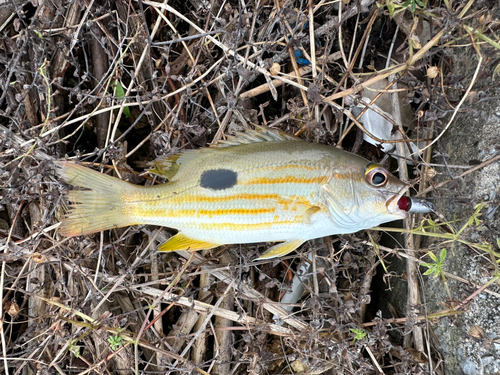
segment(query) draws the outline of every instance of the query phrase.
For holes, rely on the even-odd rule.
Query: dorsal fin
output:
[[[250,129],[246,129],[241,132],[236,132],[234,136],[228,135],[225,140],[218,141],[216,144],[211,145],[211,147],[225,147],[234,146],[253,143],[263,142],[284,141],[302,141],[302,139],[285,133],[281,131],[276,130],[272,130],[259,126],[255,126],[255,130]]]
[[[177,173],[182,164],[188,163],[200,155],[200,153],[207,154],[205,153],[216,152],[215,148],[237,146],[247,144],[263,142],[288,141],[302,141],[302,139],[285,133],[280,131],[267,129],[260,126],[255,126],[255,130],[247,129],[242,132],[238,132],[234,135],[227,136],[226,140],[219,141],[208,148],[193,150],[186,150],[176,153],[164,156],[157,159],[151,163],[152,167],[147,171],[166,178],[171,181]]]

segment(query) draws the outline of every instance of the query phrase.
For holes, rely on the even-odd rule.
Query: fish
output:
[[[64,182],[80,189],[69,189],[66,194],[70,204],[58,230],[61,235],[69,237],[80,236],[115,228],[136,225],[154,225],[176,229],[178,233],[159,246],[158,251],[198,250],[215,248],[221,245],[272,242],[278,242],[257,259],[269,259],[290,253],[309,240],[334,235],[352,233],[406,217],[413,207],[420,213],[431,212],[432,204],[404,196],[409,187],[381,166],[356,155],[332,146],[308,142],[283,132],[258,127],[234,134],[209,147],[181,152],[161,157],[152,163],[149,172],[166,179],[165,183],[146,187],[133,184],[69,161],[55,161],[56,173]]]

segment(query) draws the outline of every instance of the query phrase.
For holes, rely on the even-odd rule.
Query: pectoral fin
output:
[[[206,249],[210,249],[221,245],[192,239],[181,233],[178,233],[172,237],[160,246],[159,245],[158,251],[164,252],[179,251],[184,250],[194,251]]]
[[[311,219],[314,214],[322,210],[321,209],[319,206],[312,206],[307,209],[304,217],[307,223],[309,224],[311,223]]]
[[[279,256],[283,256],[293,251],[305,242],[305,241],[301,239],[292,240],[281,243],[273,246],[258,258],[255,260],[261,260],[274,258]]]

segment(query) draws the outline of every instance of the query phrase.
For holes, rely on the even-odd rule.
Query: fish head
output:
[[[405,218],[408,213],[410,204],[404,205],[411,199],[403,195],[410,187],[397,178],[380,165],[368,162],[364,160],[344,167],[335,166],[327,182],[322,188],[322,200],[327,207],[331,218],[338,230],[338,234],[345,233],[351,233],[387,222]]]

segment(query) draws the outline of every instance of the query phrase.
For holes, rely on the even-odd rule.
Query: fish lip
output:
[[[398,203],[402,196],[408,191],[410,186],[409,185],[405,185],[405,186],[401,188],[399,192],[387,200],[386,204],[386,208],[389,213],[392,214],[396,215],[402,218],[406,218],[408,216],[408,212],[404,210],[400,209]]]

